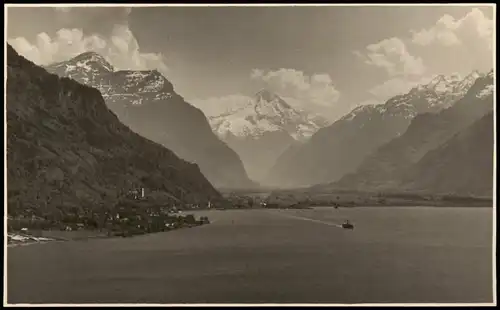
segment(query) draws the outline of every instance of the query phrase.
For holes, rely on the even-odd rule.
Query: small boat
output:
[[[353,225],[347,221],[348,222],[346,222],[342,224],[342,228],[347,229],[354,229],[354,225]]]

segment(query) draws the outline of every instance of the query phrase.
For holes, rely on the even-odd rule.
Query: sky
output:
[[[379,104],[397,94],[404,93],[418,84],[425,83],[438,74],[450,75],[456,73],[465,76],[473,70],[488,71],[493,68],[494,48],[494,9],[492,5],[454,6],[449,4],[444,6],[407,6],[233,7],[8,7],[7,12],[7,41],[22,55],[40,65],[63,61],[89,50],[98,52],[104,56],[118,69],[158,69],[173,83],[175,90],[189,102],[210,114],[211,109],[249,98],[259,90],[265,88],[279,94],[294,107],[319,114],[331,120],[336,120],[360,104]]]

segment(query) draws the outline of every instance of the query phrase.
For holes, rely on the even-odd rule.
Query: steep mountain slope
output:
[[[202,201],[217,199],[220,195],[201,173],[197,165],[186,162],[164,147],[140,136],[121,123],[116,116],[107,108],[99,91],[66,78],[60,78],[35,65],[16,53],[8,44],[7,62],[7,171],[9,211],[33,209],[33,210],[95,206],[106,201],[112,203],[128,191],[140,186],[146,188],[147,192],[169,200]]]
[[[397,137],[405,132],[413,118],[418,114],[429,112],[438,112],[443,109],[449,107],[466,93],[478,76],[478,72],[473,72],[464,79],[460,79],[455,76],[450,77],[438,76],[426,85],[419,85],[406,94],[395,96],[382,105],[367,105],[358,107],[345,116],[326,128],[321,129],[311,137],[310,141],[299,147],[288,149],[278,160],[268,175],[267,184],[282,186],[305,186],[336,181],[346,174],[353,173],[358,167],[366,156],[382,145]]]
[[[440,145],[457,133],[472,124],[493,109],[493,72],[489,72],[486,76],[478,78],[475,83],[469,90],[466,95],[451,107],[436,114],[428,113],[416,116],[405,133],[379,148],[366,158],[355,173],[345,176],[335,185],[339,187],[362,189],[380,189],[398,186],[400,177],[414,164],[420,160],[426,153]]]
[[[236,151],[242,160],[249,175],[252,179],[260,181],[270,169],[278,157],[291,145],[305,140],[320,128],[315,122],[321,122],[320,117],[315,118],[301,111],[297,111],[278,95],[267,90],[261,90],[251,98],[239,98],[226,107],[220,106],[218,111],[211,107],[205,110],[213,130],[220,138]]]
[[[409,169],[402,178],[400,188],[408,190],[460,195],[491,197],[493,192],[494,130],[494,120],[493,111],[490,112],[437,148],[429,152],[416,164]]]
[[[48,66],[47,70],[56,74],[74,79],[79,82],[96,88],[101,92],[108,106],[118,117],[122,122],[141,135],[167,147],[176,153],[179,157],[198,164],[202,172],[216,187],[246,187],[254,185],[247,176],[242,163],[237,154],[224,143],[212,132],[209,124],[203,113],[198,109],[185,102],[183,98],[175,92],[171,83],[156,70],[148,71],[132,71],[128,70],[116,71],[101,55],[91,52],[87,52],[67,61]]]

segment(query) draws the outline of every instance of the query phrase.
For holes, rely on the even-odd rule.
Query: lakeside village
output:
[[[129,237],[137,235],[175,230],[209,224],[211,220],[206,216],[196,217],[189,211],[265,208],[293,208],[302,207],[301,204],[278,204],[268,201],[268,195],[258,196],[231,192],[219,201],[209,201],[198,204],[165,203],[155,199],[153,192],[148,195],[148,191],[144,188],[129,190],[118,202],[102,205],[98,207],[71,206],[47,208],[43,205],[34,207],[16,206],[9,203],[9,213],[7,218],[8,236],[8,243],[13,245],[26,243],[95,238],[116,237]]]
[[[22,212],[11,211],[7,217],[8,243],[13,244],[61,240],[79,239],[70,236],[78,236],[83,239],[85,235],[89,237],[114,237],[118,236],[125,237],[150,233],[161,232],[209,224],[210,222],[207,216],[201,216],[197,218],[185,211],[194,210],[211,209],[216,207],[209,201],[204,205],[187,204],[178,206],[174,204],[160,205],[148,199],[145,188],[130,190],[124,198],[115,206],[96,209],[84,208],[59,208],[50,212],[42,210],[44,208],[22,210]]]

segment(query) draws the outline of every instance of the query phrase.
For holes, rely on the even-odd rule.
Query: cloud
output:
[[[360,58],[367,64],[384,70],[389,78],[383,82],[375,86],[368,90],[371,97],[360,103],[358,105],[379,104],[384,103],[393,96],[406,93],[426,79],[422,77],[426,74],[427,69],[423,62],[423,59],[415,56],[410,53],[405,43],[402,39],[396,37],[392,37],[367,46],[364,52],[357,51],[353,51],[353,54]]]
[[[62,61],[89,50],[102,51],[108,45],[104,39],[96,35],[85,37],[80,29],[59,29],[53,39],[47,33],[43,32],[37,35],[35,42],[30,42],[26,39],[22,37],[8,39],[8,43],[11,44],[16,51],[28,59],[39,65],[46,65],[55,62]]]
[[[254,81],[260,84],[261,88],[265,88],[282,96],[292,98],[302,103],[305,109],[317,107],[326,108],[335,106],[340,97],[340,93],[335,87],[331,78],[328,74],[314,74],[309,76],[300,71],[293,69],[285,69],[284,68],[274,71],[266,71],[258,69],[253,70],[250,77]]]
[[[396,37],[392,37],[373,44],[368,45],[365,52],[355,51],[353,53],[364,60],[365,63],[374,66],[384,69],[391,77],[398,76],[415,76],[422,75],[426,69],[421,58],[411,55],[408,50],[404,42],[400,39]]]
[[[135,70],[146,69],[156,69],[165,74],[168,70],[168,68],[164,61],[164,56],[160,53],[145,53],[141,52],[138,42],[131,31],[127,26],[118,25],[114,27],[111,37],[111,46],[108,50],[107,56],[109,57],[111,64],[121,69],[131,69]]]
[[[412,42],[418,45],[427,46],[433,43],[440,44],[446,46],[464,45],[471,46],[474,44],[480,44],[485,45],[488,49],[492,50],[493,34],[493,20],[488,18],[479,8],[474,8],[461,19],[457,19],[447,14],[443,15],[435,24],[429,28],[418,31],[412,31]]]
[[[68,8],[56,8],[66,18],[79,15],[79,24],[87,23],[95,17],[102,16],[105,12],[114,13],[109,16],[114,22],[109,24],[105,35],[99,33],[85,34],[81,28],[63,28],[57,31],[53,37],[44,32],[38,34],[32,43],[23,37],[9,38],[8,41],[18,53],[37,64],[42,66],[57,62],[64,61],[88,51],[93,51],[102,55],[117,69],[146,70],[156,69],[165,74],[169,71],[165,63],[163,54],[157,53],[145,53],[141,51],[137,40],[131,31],[127,24],[126,18],[131,11],[120,7],[120,10],[108,11],[102,8]],[[73,23],[78,20],[74,19]]]

